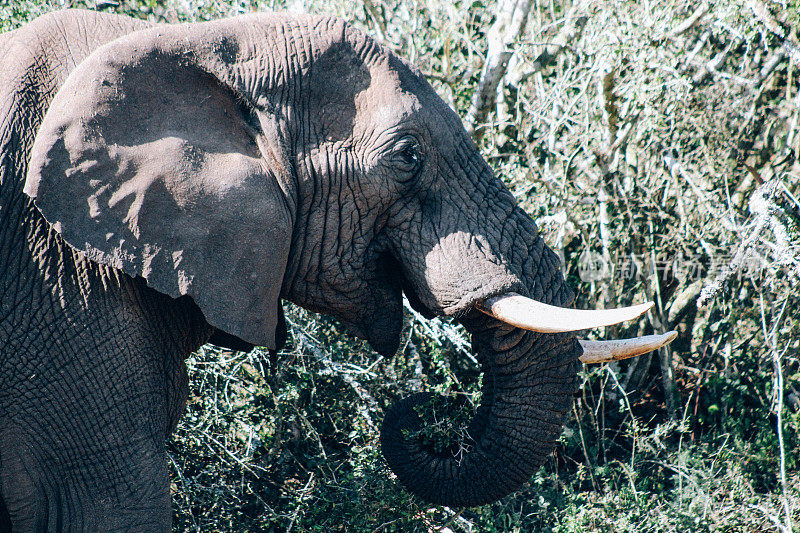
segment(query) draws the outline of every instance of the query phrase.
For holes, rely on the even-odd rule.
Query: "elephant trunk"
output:
[[[581,349],[573,334],[543,334],[514,328],[474,311],[462,321],[472,334],[473,347],[483,367],[484,377],[481,403],[460,445],[440,451],[418,436],[424,427],[417,410],[431,399],[429,394],[419,394],[406,398],[392,406],[384,419],[381,436],[382,449],[387,462],[399,479],[412,493],[429,502],[452,507],[476,506],[492,502],[520,488],[544,461],[559,435],[577,386],[576,377]]]

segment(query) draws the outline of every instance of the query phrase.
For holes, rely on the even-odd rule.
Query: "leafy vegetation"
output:
[[[379,456],[378,437],[383,411],[397,398],[421,391],[450,394],[467,414],[476,402],[481,377],[464,332],[453,324],[408,313],[400,350],[392,357],[381,357],[346,334],[334,320],[285,305],[291,330],[289,346],[273,359],[267,352],[234,353],[206,346],[187,361],[193,386],[186,415],[170,444],[176,530],[183,531],[683,531],[800,531],[800,320],[796,287],[800,278],[800,46],[797,33],[800,7],[796,1],[751,0],[634,2],[630,1],[527,2],[504,0],[315,0],[290,2],[255,0],[143,0],[51,2],[0,1],[0,30],[10,30],[44,12],[67,5],[103,9],[161,22],[204,20],[247,12],[285,9],[332,13],[346,18],[420,67],[442,97],[464,117],[484,154],[521,203],[536,218],[550,246],[563,257],[564,272],[577,292],[577,308],[620,306],[651,299],[658,304],[645,320],[591,333],[600,339],[677,329],[680,337],[666,350],[630,361],[584,368],[572,415],[554,454],[521,491],[494,504],[464,511],[427,506],[401,490]],[[487,84],[482,68],[498,52],[512,52],[482,121],[470,122],[475,93]],[[432,421],[419,436],[436,446],[453,446],[449,432],[465,427],[464,419],[439,424],[449,404],[426,411]],[[498,23],[508,11],[530,9],[518,32]]]

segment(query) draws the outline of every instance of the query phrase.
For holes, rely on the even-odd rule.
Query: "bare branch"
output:
[[[684,33],[698,24],[703,17],[709,12],[709,3],[704,2],[683,22],[671,30],[666,36],[668,38],[674,38]]]
[[[520,35],[526,26],[527,20],[532,4],[532,0],[499,0],[497,19],[488,32],[488,52],[477,89],[474,94],[471,105],[465,120],[468,131],[478,140],[482,134],[479,127],[485,120],[495,103],[497,88],[506,72],[508,64],[513,52],[509,47]]]

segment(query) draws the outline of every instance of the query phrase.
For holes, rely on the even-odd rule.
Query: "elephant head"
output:
[[[368,37],[336,18],[271,15],[248,16],[208,23],[156,27],[130,33],[95,50],[73,70],[49,106],[33,147],[25,190],[48,221],[70,246],[94,261],[145,279],[149,286],[172,297],[191,296],[209,323],[233,341],[276,348],[281,298],[336,317],[383,355],[397,350],[402,322],[402,294],[425,316],[453,316],[467,326],[485,373],[482,403],[469,428],[469,451],[462,455],[436,451],[408,436],[421,423],[414,408],[422,398],[406,398],[388,410],[381,438],[385,458],[405,487],[430,502],[455,506],[486,504],[520,487],[553,449],[576,387],[576,373],[583,350],[573,331],[637,316],[645,307],[616,314],[568,311],[574,295],[561,276],[558,258],[543,242],[534,223],[484,161],[456,115],[437,95],[419,72]]]

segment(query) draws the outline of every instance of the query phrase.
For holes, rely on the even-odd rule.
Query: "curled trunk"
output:
[[[543,334],[514,328],[474,312],[463,322],[472,335],[474,349],[483,367],[484,375],[482,402],[468,428],[466,441],[456,448],[439,451],[416,436],[424,425],[415,408],[425,403],[431,395],[419,394],[404,399],[392,406],[383,422],[381,441],[384,456],[402,484],[419,497],[432,503],[454,507],[482,505],[496,500],[520,488],[543,462],[560,434],[577,385],[576,378],[581,348],[572,334]]]

